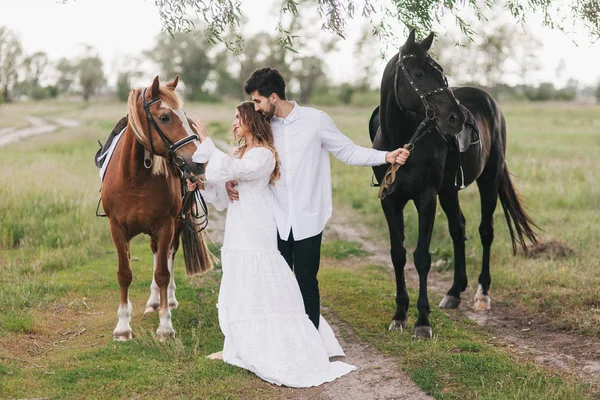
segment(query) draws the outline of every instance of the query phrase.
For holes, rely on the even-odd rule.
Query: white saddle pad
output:
[[[104,159],[99,173],[101,181],[102,182],[103,181],[106,170],[111,157],[118,142],[126,128],[125,128],[116,136],[115,136],[108,150],[103,154],[99,156],[99,159]]]

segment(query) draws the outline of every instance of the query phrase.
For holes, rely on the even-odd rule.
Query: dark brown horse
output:
[[[196,149],[198,138],[192,130],[183,110],[181,101],[175,90],[179,78],[165,85],[160,84],[157,76],[150,87],[132,90],[128,102],[128,124],[113,153],[106,171],[102,189],[102,206],[109,219],[111,233],[118,255],[118,279],[120,287],[120,305],[118,311],[118,323],[113,333],[114,340],[131,340],[130,314],[132,309],[128,297],[129,286],[132,281],[132,272],[129,261],[129,245],[132,238],[141,233],[149,234],[151,249],[154,255],[154,276],[145,313],[158,310],[160,322],[157,332],[158,339],[173,337],[175,333],[171,320],[171,309],[177,308],[173,270],[173,261],[179,246],[180,234],[193,235],[193,240],[183,240],[187,274],[191,274],[205,271],[212,267],[201,233],[184,231],[184,223],[179,216],[182,204],[181,169],[199,175],[204,173],[204,166],[193,162],[191,158]]]
[[[537,244],[537,235],[532,229],[535,225],[523,209],[516,191],[512,184],[505,160],[506,140],[506,125],[502,111],[494,99],[484,91],[471,87],[449,88],[441,67],[428,54],[434,38],[433,33],[421,42],[416,42],[414,29],[399,52],[388,63],[382,76],[380,106],[373,113],[369,126],[374,148],[388,151],[409,144],[413,149],[405,165],[397,170],[394,183],[383,191],[381,203],[389,227],[391,246],[391,255],[396,277],[396,309],[389,330],[405,329],[409,302],[404,275],[406,257],[403,210],[408,201],[412,200],[418,212],[418,240],[413,259],[419,276],[418,316],[415,325],[415,336],[428,338],[433,335],[429,317],[430,308],[427,291],[427,279],[431,264],[430,245],[438,198],[447,217],[454,248],[454,283],[440,304],[441,308],[455,308],[459,306],[461,293],[467,288],[465,257],[465,220],[459,205],[458,191],[474,182],[478,185],[481,202],[481,221],[479,229],[483,250],[482,266],[474,306],[476,310],[490,310],[490,249],[494,238],[493,215],[499,197],[508,224],[514,251],[517,243],[527,250],[525,239]],[[374,167],[375,178],[381,183],[386,173],[386,166]]]

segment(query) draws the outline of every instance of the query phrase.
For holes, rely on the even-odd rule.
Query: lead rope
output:
[[[427,133],[433,128],[433,121],[435,117],[435,113],[430,116],[428,115],[421,123],[407,144],[402,147],[410,151],[414,150],[414,145]],[[396,180],[396,172],[402,166],[399,164],[391,164],[388,168],[381,183],[380,189],[378,195],[379,199],[384,199],[388,194],[388,187]]]

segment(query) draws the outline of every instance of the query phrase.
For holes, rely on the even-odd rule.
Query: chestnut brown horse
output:
[[[132,337],[130,324],[131,304],[128,298],[128,290],[132,280],[132,271],[129,260],[129,245],[132,238],[141,233],[149,235],[151,249],[154,255],[154,273],[150,297],[146,305],[146,313],[158,310],[160,322],[157,332],[158,339],[173,337],[175,333],[171,320],[171,309],[177,308],[178,304],[175,295],[175,284],[173,276],[173,261],[179,246],[180,233],[194,235],[194,240],[183,240],[187,275],[206,271],[212,267],[208,253],[200,232],[187,232],[179,215],[182,204],[182,189],[180,178],[182,171],[204,174],[204,166],[191,161],[199,139],[192,130],[182,107],[182,102],[175,90],[179,78],[165,85],[160,84],[157,76],[150,87],[133,89],[129,95],[127,126],[115,148],[106,170],[102,190],[102,206],[109,219],[111,233],[118,255],[118,280],[120,287],[120,305],[118,311],[118,323],[113,333],[114,340],[128,340]],[[186,243],[190,243],[197,248],[187,248]]]
[[[406,204],[412,200],[418,212],[418,240],[414,255],[414,263],[419,276],[418,315],[415,324],[415,336],[425,338],[433,337],[429,317],[430,308],[427,290],[427,281],[431,263],[430,246],[438,198],[448,220],[448,226],[454,249],[454,277],[452,286],[440,304],[441,308],[457,308],[461,301],[460,295],[467,287],[465,248],[465,218],[460,209],[458,191],[474,182],[478,185],[481,202],[481,219],[479,231],[483,248],[483,257],[478,289],[474,299],[474,309],[483,311],[490,309],[490,250],[494,238],[493,215],[499,198],[505,214],[514,251],[518,245],[527,250],[526,239],[536,245],[538,237],[534,229],[536,225],[527,214],[512,183],[506,163],[506,123],[498,103],[484,91],[473,87],[449,88],[441,66],[431,58],[428,52],[433,42],[433,33],[420,42],[415,40],[414,29],[399,52],[387,64],[381,80],[380,106],[373,112],[369,126],[373,147],[380,150],[391,150],[405,145],[412,149],[406,164],[397,170],[394,176],[386,172],[386,166],[373,167],[377,181],[382,182],[381,203],[389,228],[391,247],[391,257],[396,277],[396,309],[389,330],[400,330],[406,327],[409,301],[404,274],[406,256],[403,212]]]

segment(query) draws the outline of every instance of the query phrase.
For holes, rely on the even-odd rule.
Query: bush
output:
[[[374,108],[379,105],[380,101],[380,94],[378,90],[372,90],[370,91],[356,91],[353,95],[351,103],[354,106],[366,106]]]
[[[121,102],[127,102],[131,87],[130,82],[130,73],[119,73],[117,80],[117,88],[116,92],[118,97]]]
[[[196,102],[213,103],[217,103],[221,101],[221,98],[217,95],[206,91],[200,90],[195,90],[191,95],[189,100]]]
[[[535,89],[526,93],[529,100],[534,101],[548,101],[554,99],[556,96],[556,90],[552,83],[542,83]]]

